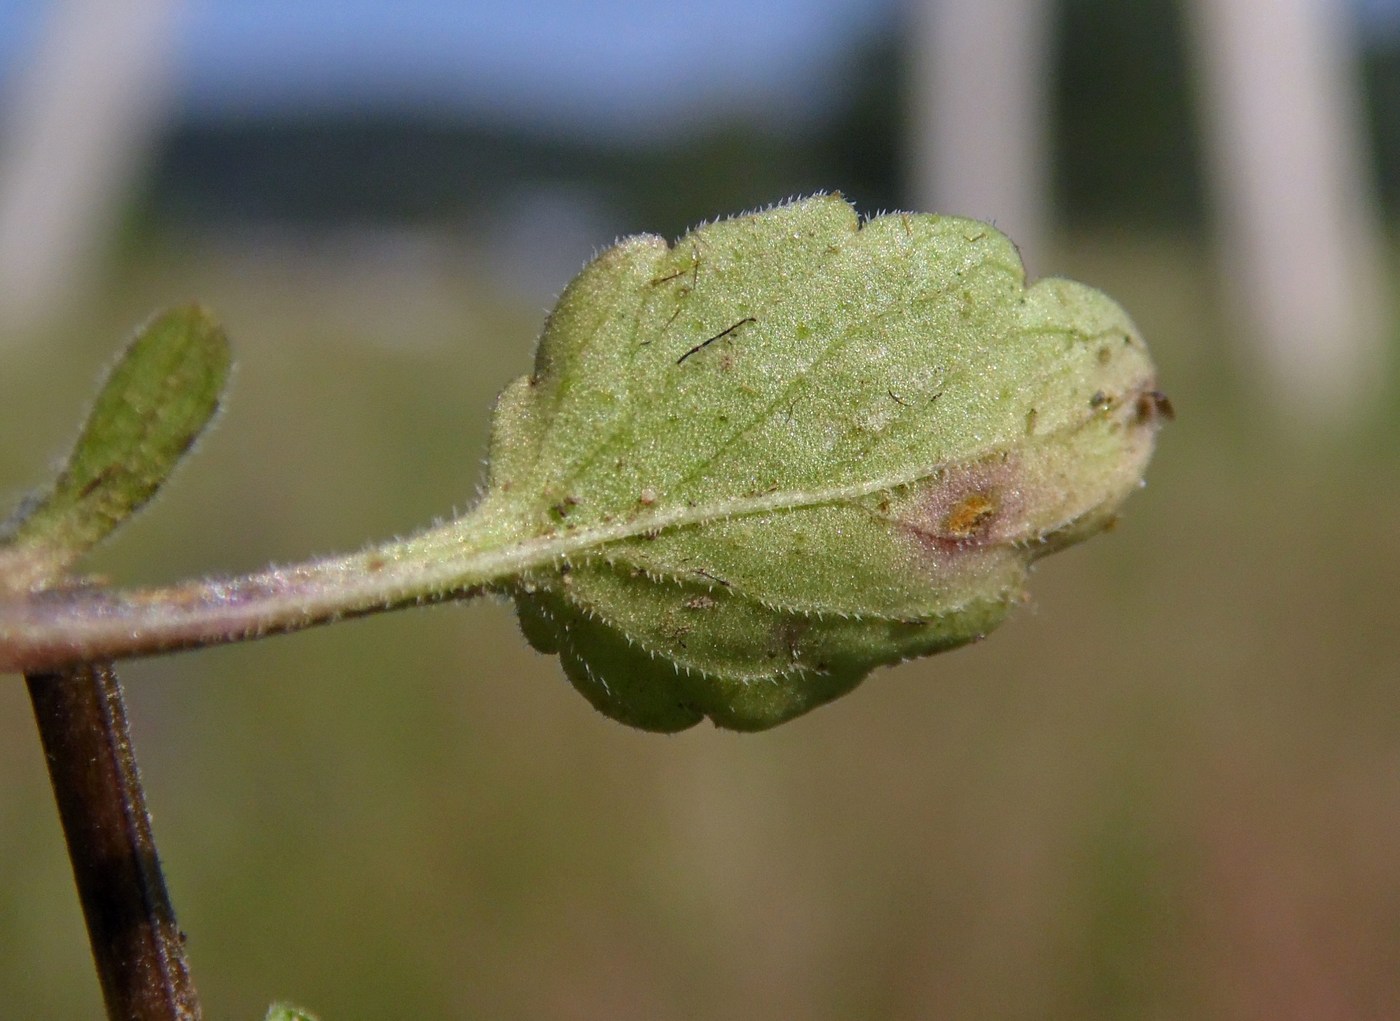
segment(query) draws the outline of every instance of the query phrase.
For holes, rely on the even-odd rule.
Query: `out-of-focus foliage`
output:
[[[1141,0],[1128,4],[1086,0],[1066,0],[1058,5],[1054,127],[1056,186],[1061,206],[1069,219],[1177,229],[1199,227],[1203,211],[1203,181],[1197,105],[1188,58],[1184,4],[1173,0]]]
[[[1365,51],[1363,69],[1367,101],[1368,125],[1371,129],[1376,167],[1384,203],[1392,217],[1400,215],[1400,37],[1394,37],[1388,45]]]
[[[254,220],[324,225],[343,220],[446,221],[478,226],[519,190],[582,186],[602,196],[619,234],[651,229],[670,237],[716,210],[754,208],[776,197],[839,187],[867,213],[903,206],[901,142],[908,58],[901,50],[902,26],[896,21],[874,26],[831,75],[842,84],[829,110],[779,131],[757,119],[714,123],[683,134],[605,139],[548,136],[531,129],[429,116],[350,115],[177,124],[169,137],[146,200],[146,214],[163,223],[237,224]],[[1199,229],[1205,212],[1203,155],[1185,12],[1174,0],[1120,4],[1094,0],[1067,0],[1060,6],[1052,70],[1057,202],[1066,221]],[[1363,40],[1362,69],[1379,178],[1390,209],[1400,206],[1400,41]]]

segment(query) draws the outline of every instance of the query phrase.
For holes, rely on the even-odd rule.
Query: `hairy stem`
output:
[[[56,670],[84,662],[116,659],[242,641],[394,608],[476,595],[489,583],[511,576],[530,555],[519,550],[481,549],[475,534],[445,527],[359,553],[279,567],[235,577],[194,580],[160,588],[113,591],[75,584],[20,591],[0,589],[0,671]],[[5,577],[5,564],[0,557],[0,581]]]
[[[128,729],[120,686],[112,664],[100,662],[50,674],[30,673],[26,678],[82,906],[108,1017],[114,1021],[195,1021],[203,1016],[162,874]]]
[[[777,492],[639,512],[586,527],[536,528],[521,518],[517,509],[488,497],[466,514],[416,535],[353,554],[279,567],[232,578],[196,580],[162,588],[115,591],[70,586],[24,590],[15,584],[0,586],[0,671],[28,672],[249,640],[401,607],[468,598],[574,556],[585,556],[619,540],[716,520],[855,499],[928,476],[943,467],[918,466],[904,475],[808,491]],[[34,571],[21,561],[7,564],[5,551],[0,550],[0,584],[8,577],[22,581]]]

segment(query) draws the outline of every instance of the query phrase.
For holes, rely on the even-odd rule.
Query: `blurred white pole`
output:
[[[122,208],[136,184],[165,112],[170,31],[178,0],[67,0],[50,5],[39,43],[1,115],[0,126],[0,347],[15,341],[54,316],[90,283]]]
[[[1049,221],[1050,158],[1048,106],[1052,8],[1048,0],[911,0],[913,70],[909,177],[915,209],[972,216],[992,222],[1011,237],[1032,267],[1041,253]]]
[[[1285,415],[1303,425],[1343,424],[1372,395],[1383,378],[1384,337],[1387,326],[1384,262],[1373,183],[1369,173],[1347,4],[1337,0],[1193,0],[1208,142],[1222,230],[1228,287],[1247,316],[1265,379]]]

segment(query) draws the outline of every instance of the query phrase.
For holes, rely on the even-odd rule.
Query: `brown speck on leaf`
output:
[[[1162,392],[1154,389],[1139,394],[1134,405],[1134,416],[1137,424],[1146,424],[1158,421],[1172,421],[1175,417],[1175,411],[1169,398]]]
[[[86,498],[118,476],[121,469],[113,464],[105,467],[79,489],[79,498]]]

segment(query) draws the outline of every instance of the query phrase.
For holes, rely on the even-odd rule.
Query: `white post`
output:
[[[0,346],[14,342],[49,320],[89,282],[125,200],[139,176],[164,111],[169,29],[177,0],[68,0],[50,6],[41,40],[10,97],[0,125]]]
[[[1374,184],[1369,174],[1347,5],[1337,0],[1194,0],[1193,5],[1209,149],[1220,222],[1228,293],[1235,295],[1256,346],[1258,367],[1284,415],[1303,426],[1345,423],[1374,393],[1383,376],[1385,334],[1388,322],[1384,267],[1386,252],[1380,238]]]
[[[1012,238],[1032,266],[1042,252],[1049,221],[1050,158],[1048,92],[1052,7],[1046,0],[913,0],[913,93],[911,97],[911,146],[909,173],[913,205],[920,210],[967,215],[992,222]]]

